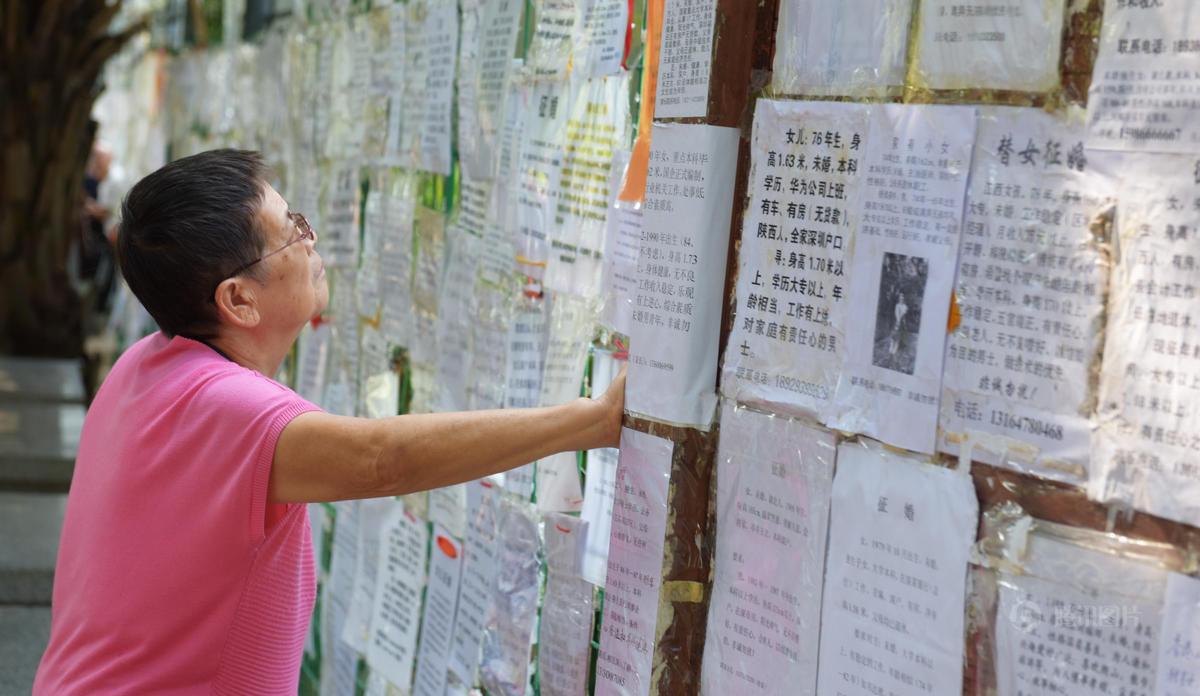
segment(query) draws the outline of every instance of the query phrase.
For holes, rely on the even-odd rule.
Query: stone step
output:
[[[65,492],[69,487],[85,413],[83,404],[0,400],[0,490],[19,490]]]
[[[51,609],[47,606],[0,605],[0,696],[23,694],[27,695],[31,693],[36,670],[49,639],[51,619]]]
[[[79,359],[62,359],[0,356],[0,401],[33,401],[83,404],[86,399],[83,378],[83,361]]]
[[[3,532],[3,541],[0,545],[0,604],[49,605],[51,599],[55,566],[67,495],[59,493],[39,493],[0,491],[0,528]]]
[[[66,500],[84,416],[85,393],[82,378],[82,361],[4,357],[0,357],[0,696],[30,693],[40,659],[48,642],[51,620],[51,600],[55,565]]]

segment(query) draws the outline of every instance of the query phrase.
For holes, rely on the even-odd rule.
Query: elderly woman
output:
[[[303,644],[315,596],[315,576],[305,503],[397,495],[467,481],[559,452],[617,445],[623,404],[623,373],[603,396],[552,407],[359,419],[329,415],[272,379],[303,326],[325,308],[329,294],[314,231],[269,184],[257,153],[220,149],[176,161],[146,177],[131,190],[124,205],[117,249],[123,276],[162,330],[138,342],[120,358],[98,392],[84,424],[56,567],[51,638],[36,678],[35,694],[296,694]]]

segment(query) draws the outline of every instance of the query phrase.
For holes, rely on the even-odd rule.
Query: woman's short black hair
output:
[[[249,264],[262,254],[263,242],[257,219],[267,185],[268,170],[257,152],[221,148],[176,160],[140,180],[123,201],[117,244],[119,264],[127,284],[167,336],[182,335],[199,339],[214,339],[217,320],[214,292],[218,284],[239,267]],[[257,279],[258,267],[245,272]]]

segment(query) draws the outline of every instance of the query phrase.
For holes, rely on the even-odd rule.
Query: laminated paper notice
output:
[[[477,238],[483,238],[489,223],[489,217],[488,206],[491,198],[492,182],[476,179],[464,173],[460,178],[459,201],[459,209],[457,219],[457,224],[473,236]]]
[[[1064,5],[1062,0],[996,0],[966,4],[953,0],[926,0],[921,3],[914,69],[916,84],[933,89],[987,89],[1033,91],[1048,91],[1058,84]]]
[[[433,543],[430,550],[429,581],[426,592],[413,692],[414,696],[443,696],[447,680],[448,658],[452,645],[452,631],[462,569],[462,547],[441,525],[434,525]]]
[[[783,418],[735,408],[727,401],[722,403],[718,465],[717,538],[702,679],[702,694],[776,694],[782,683],[796,696],[815,694],[821,602],[836,442],[835,434]]]
[[[527,294],[519,299],[508,333],[508,363],[506,373],[505,407],[510,408],[536,407],[541,405],[542,379],[546,361],[549,319],[549,303],[539,294]],[[505,489],[520,498],[528,500],[533,491],[535,463],[531,463],[505,473]]]
[[[480,70],[477,94],[479,132],[475,135],[479,146],[474,149],[474,164],[468,167],[469,172],[479,169],[481,175],[490,175],[495,169],[509,80],[513,63],[512,59],[523,5],[513,0],[491,0],[486,2],[480,48]]]
[[[412,676],[418,632],[422,590],[425,584],[426,552],[429,536],[427,524],[407,511],[402,504],[397,504],[385,521],[380,536],[380,547],[374,604],[371,622],[371,639],[366,652],[367,659],[372,668],[385,676],[389,682],[406,691],[412,688]]]
[[[425,49],[427,53],[424,92],[425,111],[421,119],[419,149],[417,168],[443,175],[451,174],[451,154],[450,150],[451,118],[458,36],[458,8],[455,0],[431,0],[424,6],[428,14],[425,23]]]
[[[325,263],[332,267],[357,268],[359,259],[359,235],[360,183],[357,167],[347,163],[342,163],[333,169],[325,183],[323,202],[322,247],[326,252]]]
[[[594,332],[594,313],[587,301],[565,293],[554,293],[552,303],[545,363],[541,381],[540,405],[548,406],[566,403],[580,396],[590,342]],[[538,510],[544,511],[578,512],[583,500],[576,451],[554,453],[536,463],[536,473]]]
[[[327,375],[327,387],[334,383],[342,383],[347,385],[349,398],[348,413],[338,413],[342,415],[354,415],[357,376],[360,356],[359,321],[355,304],[355,273],[347,269],[335,269],[328,271],[330,289],[331,347],[329,371]]]
[[[315,155],[324,156],[324,148],[329,130],[330,110],[330,91],[334,46],[334,36],[332,32],[319,40],[315,60],[316,77],[311,96],[312,102],[312,131],[314,138]],[[217,53],[207,68],[209,80],[216,80],[223,75],[227,75],[228,68],[222,65],[221,60],[233,54],[222,51]],[[221,108],[221,101],[213,99],[210,108]],[[213,123],[211,117],[201,119],[206,123]],[[219,88],[215,93],[220,94]]]
[[[594,587],[580,576],[580,559],[585,542],[583,522],[577,517],[553,513],[544,517],[547,578],[541,618],[538,657],[538,670],[541,693],[547,696],[575,696],[588,693],[588,667],[591,647]]]
[[[637,290],[637,264],[643,218],[641,201],[631,202],[619,200],[618,195],[629,163],[630,151],[614,151],[609,183],[610,187],[601,287],[602,306],[599,319],[600,323],[620,333],[627,335],[631,334],[632,316]]]
[[[324,398],[321,402],[322,408],[327,412],[337,415],[354,416],[354,401],[350,391],[352,387],[345,376],[339,374],[337,378],[326,385]]]
[[[435,358],[438,375],[438,411],[460,411],[466,409],[468,385],[465,366],[469,364],[472,350],[470,325],[468,313],[478,272],[480,239],[456,224],[447,230],[449,255],[439,290],[436,336],[437,352]]]
[[[615,448],[604,448],[589,451],[586,484],[581,512],[581,517],[587,524],[585,531],[588,543],[584,556],[583,577],[591,583],[600,587],[605,587],[612,519],[612,512],[616,486],[616,476],[620,452]]]
[[[704,125],[654,124],[644,207],[643,232],[637,268],[638,288],[633,317],[626,409],[657,420],[707,428],[713,416],[716,403],[715,384],[723,284],[714,280],[724,278],[735,168],[727,165],[736,160],[740,135],[736,129]]]
[[[1088,95],[1089,148],[1102,149],[1200,153],[1200,110],[1194,97],[1195,76],[1200,67],[1200,4],[1187,0],[1105,0],[1099,48]]]
[[[449,663],[450,670],[465,684],[473,684],[478,670],[483,629],[490,608],[491,586],[497,567],[497,518],[500,503],[495,486],[485,479],[466,483],[468,506],[467,534],[463,544],[463,567]]]
[[[418,205],[413,232],[416,239],[412,294],[415,332],[409,346],[411,362],[432,366],[437,363],[436,345],[437,327],[439,309],[438,305],[443,275],[443,266],[448,252],[447,231],[444,216],[441,211]]]
[[[322,607],[321,624],[322,644],[330,647],[322,652],[320,669],[322,690],[334,693],[347,693],[353,690],[357,653],[348,645],[337,639],[344,626],[344,605],[331,602]]]
[[[447,532],[453,536],[460,539],[465,536],[468,512],[467,491],[470,484],[466,483],[462,483],[429,490],[429,499],[428,520],[433,523],[445,527]]]
[[[361,411],[366,418],[379,418],[397,415],[399,410],[399,374],[394,370],[386,370],[366,377],[361,381],[360,394],[363,402]],[[372,328],[372,332],[378,336],[378,331]]]
[[[1157,674],[1153,696],[1188,696],[1200,689],[1200,580],[1172,572],[1167,579]]]
[[[358,381],[359,390],[357,409],[358,414],[374,418],[397,415],[398,392],[392,387],[398,385],[398,381],[389,380],[388,376],[396,374],[390,358],[390,352],[381,333],[372,321],[360,321]]]
[[[657,82],[655,97],[654,119],[707,116],[708,96],[711,67],[716,0],[665,0],[664,5]]]
[[[551,228],[550,248],[544,283],[547,288],[593,298],[599,295],[609,198],[608,184],[614,148],[629,141],[628,77],[613,77],[588,80],[571,103],[571,112],[567,125],[565,150],[563,154],[555,223]]]
[[[436,375],[434,368],[430,365],[414,361],[410,365],[411,379],[410,379],[412,395],[408,412],[414,414],[435,413]],[[432,325],[428,330],[432,333]]]
[[[380,547],[380,536],[385,519],[395,505],[394,500],[387,498],[373,498],[359,501],[357,550],[354,586],[340,638],[358,652],[365,653],[370,639],[370,622],[376,582],[378,577],[378,562]]]
[[[976,125],[974,108],[886,104],[873,110],[867,149],[867,171],[851,267],[852,278],[850,300],[854,320],[847,320],[846,365],[836,391],[834,411],[825,422],[838,429],[867,434],[897,446],[931,454],[934,450],[947,321],[958,252],[964,195]]]
[[[503,104],[502,127],[498,140],[495,167],[495,178],[490,213],[494,221],[503,228],[504,236],[515,249],[517,247],[515,234],[519,205],[519,197],[524,189],[520,177],[522,162],[520,151],[525,138],[526,112],[526,98],[528,90],[513,79],[506,87]],[[516,254],[512,253],[507,264],[512,268]],[[513,60],[514,69],[520,65],[520,60]]]
[[[512,0],[490,0],[472,7],[462,3],[462,34],[457,77],[458,91],[458,149],[464,175],[477,179],[490,179],[494,176],[498,142],[519,20],[523,4]]]
[[[605,586],[619,453],[616,448],[601,448],[588,451],[584,498],[581,510],[581,519],[586,522],[584,533],[587,539],[583,557],[581,575],[587,581],[600,587]],[[612,353],[596,349],[593,353],[592,394],[596,398],[607,390],[623,362],[616,359]]]
[[[457,106],[457,132],[458,154],[462,176],[481,180],[490,178],[492,172],[489,167],[475,163],[480,144],[480,106],[478,102],[478,90],[480,86],[480,58],[483,16],[485,11],[485,4],[478,2],[461,2],[458,66],[455,75]]]
[[[351,18],[351,32],[348,37],[350,42],[347,49],[349,73],[343,81],[342,75],[333,75],[334,84],[345,86],[336,106],[347,109],[348,115],[345,141],[341,153],[348,159],[368,157],[363,151],[367,125],[380,126],[376,100],[367,101],[371,77],[370,52],[370,32],[368,14],[359,14]],[[254,102],[252,89],[245,99],[250,102]]]
[[[388,682],[382,675],[377,672],[372,671],[368,673],[363,692],[364,696],[387,696],[389,688]]]
[[[1088,168],[1084,150],[1084,113],[1075,108],[1058,117],[1037,109],[997,107],[982,110],[969,188],[956,290],[961,322],[948,340],[939,423],[939,450],[955,454],[968,446],[974,459],[1069,483],[1085,484],[1090,451],[1091,413],[1096,398],[1091,375],[1097,368],[1107,292],[1110,250],[1105,231],[1111,221],[1111,182]]]
[[[845,355],[845,331],[849,299],[850,259],[865,167],[869,106],[852,103],[757,101],[751,148],[750,204],[745,214],[739,260],[734,324],[727,345],[721,379],[721,393],[742,403],[760,404],[774,411],[818,418],[829,409]]]
[[[566,77],[573,51],[573,36],[576,32],[583,6],[588,0],[536,0],[532,5],[535,22],[526,60],[527,68],[537,80],[561,81]]]
[[[363,229],[357,288],[358,315],[376,324],[380,318],[382,269],[381,262],[383,236],[388,225],[387,215],[389,211],[385,200],[391,177],[389,169],[380,167],[370,170],[369,189],[362,210]]]
[[[331,341],[331,324],[321,323],[304,333],[299,344],[299,367],[296,383],[296,393],[313,403],[319,402],[325,385]]]
[[[508,229],[498,221],[498,218],[491,218],[485,228],[480,263],[480,278],[483,282],[497,286],[504,286],[509,283],[513,274],[515,256],[513,244],[508,234]],[[502,198],[506,193],[501,185],[493,189],[491,200],[496,201]]]
[[[310,530],[312,538],[314,558],[319,569],[323,569],[327,565],[324,560],[329,557],[330,548],[327,543],[332,540],[328,536],[333,524],[333,514],[327,509],[326,504],[310,503],[307,508],[310,524]],[[307,653],[313,652],[307,644],[305,649]]]
[[[570,451],[556,453],[539,460],[536,465],[536,477],[537,505],[540,511],[578,512],[582,509],[583,497],[578,467],[578,452]]]
[[[468,410],[504,408],[505,380],[508,361],[507,342],[512,309],[512,299],[505,290],[482,283],[476,284],[476,295],[472,304],[470,319],[470,330],[473,349],[468,378]]]
[[[366,71],[357,70],[355,65],[360,46],[364,43],[358,35],[358,26],[361,20],[361,15],[350,22],[344,21],[333,21],[328,24],[327,42],[331,44],[329,50],[328,85],[331,92],[327,117],[327,128],[324,132],[324,137],[319,143],[326,158],[348,160],[357,158],[362,136],[362,116],[365,94]],[[332,84],[341,87],[335,99],[332,94]],[[222,109],[223,113],[232,114],[234,109]],[[218,131],[227,130],[219,125]]]
[[[570,111],[568,83],[543,82],[532,86],[524,86],[521,91],[524,102],[523,138],[521,143],[515,214],[514,245],[523,272],[540,279],[544,271],[549,251],[549,240],[553,236],[560,190],[560,180],[567,125]]]
[[[1149,696],[1155,692],[1155,668],[1158,658],[1167,570],[1035,533],[1030,535],[1021,575],[1000,574],[996,618],[996,672],[998,693],[1034,696],[1085,696],[1121,693]]]
[[[344,501],[338,503],[334,533],[330,578],[326,590],[329,601],[323,604],[320,624],[322,645],[329,646],[322,654],[322,679],[331,686],[342,686],[353,681],[346,679],[354,671],[347,668],[347,663],[353,660],[354,651],[338,639],[343,630],[353,582],[355,559],[359,501]]]
[[[390,6],[375,7],[368,13],[366,43],[359,49],[365,53],[367,73],[366,98],[364,105],[362,157],[375,165],[385,164],[388,160],[389,107],[392,93],[397,85],[394,81],[398,76],[392,59],[399,55],[402,69],[403,52],[393,52],[391,45],[394,16]],[[398,8],[395,14],[402,14],[402,10]]]
[[[839,446],[833,487],[828,556],[821,624],[818,693],[850,696],[887,693],[962,694],[964,605],[968,553],[975,536],[978,508],[972,481],[969,475],[923,462],[919,458],[891,453],[876,443],[852,442]]]
[[[403,94],[399,105],[393,101],[392,108],[401,112],[400,131],[396,138],[396,150],[401,166],[419,170],[421,162],[421,146],[423,126],[432,95],[428,94],[427,87],[430,72],[429,55],[431,36],[427,27],[429,12],[428,2],[424,0],[417,2],[410,2],[402,7],[406,16],[404,26],[404,41],[405,57]]]
[[[389,27],[388,54],[387,60],[390,67],[390,83],[388,89],[389,99],[385,142],[384,163],[396,165],[400,163],[404,145],[402,138],[403,121],[406,110],[400,106],[405,103],[407,53],[406,42],[406,29],[409,25],[407,8],[403,6],[394,6],[390,8]]]
[[[815,0],[783,0],[780,2],[772,85],[777,93],[788,95],[822,95],[885,96],[890,88],[903,85],[912,0],[855,0],[839,2],[819,2]]]
[[[666,527],[667,502],[673,444],[669,441],[623,427],[620,445],[620,461],[613,515],[606,589],[595,683],[595,696],[644,696],[650,692],[651,673]]]
[[[1099,396],[1087,495],[1094,500],[1120,502],[1142,511],[1195,526],[1200,525],[1200,439],[1195,426],[1200,407],[1200,317],[1196,317],[1197,271],[1200,249],[1200,163],[1196,157],[1158,155],[1120,158],[1117,164],[1126,180],[1139,182],[1119,191],[1118,222],[1121,242],[1119,263],[1114,267]]]
[[[499,527],[500,541],[497,571],[493,577],[491,607],[484,629],[480,672],[482,684],[489,692],[498,696],[521,696],[525,695],[540,591],[540,543],[537,520],[528,504],[506,502],[502,507]]]
[[[562,404],[580,396],[587,359],[588,347],[593,337],[595,314],[590,303],[578,297],[564,293],[556,293],[552,296],[552,304],[541,384],[540,406],[549,406]]]
[[[625,49],[625,41],[631,7],[625,0],[583,0],[583,22],[577,29],[574,39],[574,54],[572,70],[578,70],[580,75],[587,77],[596,77],[614,74],[621,70]]]
[[[527,408],[542,406],[542,378],[547,358],[547,346],[549,339],[549,315],[550,303],[541,295],[526,295],[518,301],[515,313],[509,327],[508,342],[508,357],[505,408]]]
[[[414,340],[414,325],[412,291],[413,269],[413,227],[416,202],[411,177],[394,172],[383,203],[386,210],[383,216],[387,223],[381,234],[380,269],[380,293],[387,300],[382,303],[380,327],[386,339],[393,344],[407,346]]]
[[[349,608],[355,584],[355,574],[357,563],[359,528],[359,511],[360,501],[341,501],[335,504],[337,511],[334,528],[327,597],[338,606],[338,615],[343,618]]]

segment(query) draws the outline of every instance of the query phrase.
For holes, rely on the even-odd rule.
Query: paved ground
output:
[[[48,642],[51,618],[50,603],[58,544],[72,465],[82,420],[83,407],[78,365],[72,362],[0,357],[0,696],[29,695],[40,658]]]
[[[53,573],[66,498],[65,494],[17,492],[0,492],[0,529],[5,530],[4,541],[0,545],[0,696],[30,693],[37,666],[49,638],[51,612],[50,607]]]
[[[30,695],[37,666],[49,638],[51,614],[49,606],[0,605],[0,696]]]

